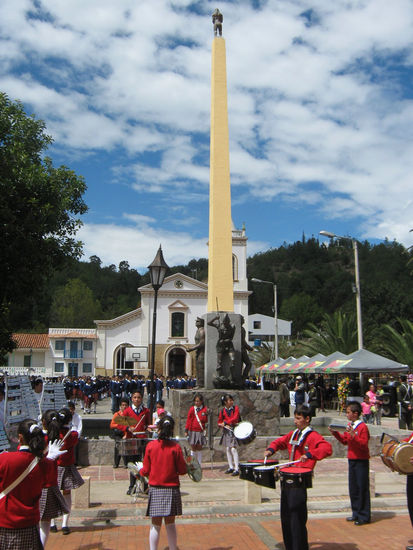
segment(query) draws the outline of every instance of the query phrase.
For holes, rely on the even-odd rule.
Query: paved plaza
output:
[[[224,474],[227,464],[204,462],[203,467],[203,480],[196,484],[186,476],[181,477],[181,487],[184,515],[177,519],[179,550],[283,550],[280,520],[280,489],[278,483],[275,490],[263,488],[261,504],[248,504],[247,499],[247,482]],[[362,550],[379,545],[387,550],[403,550],[407,544],[413,544],[413,533],[407,512],[404,476],[391,472],[377,456],[370,460],[372,476],[372,524],[358,527],[344,520],[350,512],[347,484],[347,460],[343,458],[329,458],[317,464],[312,488],[308,492],[309,519],[308,524],[310,550]],[[72,533],[64,537],[60,530],[50,536],[45,550],[149,550],[148,537],[150,520],[145,517],[147,496],[141,495],[135,503],[126,493],[129,472],[122,468],[114,469],[110,466],[89,466],[80,470],[82,475],[90,478],[90,508],[73,508],[70,523]],[[384,418],[383,430],[388,432],[397,427],[397,418]],[[99,404],[97,416],[111,417],[107,401]],[[166,534],[163,528],[159,550],[168,549]],[[344,421],[344,415],[329,411],[326,415]],[[204,450],[204,460],[209,461],[209,452]]]

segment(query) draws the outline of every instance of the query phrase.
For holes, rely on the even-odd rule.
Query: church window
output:
[[[173,312],[171,315],[171,337],[184,337],[185,335],[185,314],[182,312]]]

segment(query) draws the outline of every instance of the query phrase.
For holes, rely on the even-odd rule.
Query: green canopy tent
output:
[[[328,357],[323,364],[319,365],[315,370],[316,373],[352,374],[387,373],[405,372],[409,370],[409,366],[394,361],[364,349],[361,349],[347,356],[333,358],[332,355]]]

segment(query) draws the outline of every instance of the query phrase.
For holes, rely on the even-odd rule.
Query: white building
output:
[[[256,340],[259,340],[267,342],[274,342],[275,326],[275,321],[274,317],[260,314],[253,314],[248,317],[248,326],[249,342],[252,343]],[[283,320],[278,318],[277,321],[279,338],[290,338],[291,334],[291,328],[292,322]]]

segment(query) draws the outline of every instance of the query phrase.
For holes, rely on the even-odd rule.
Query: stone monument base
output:
[[[280,434],[280,424],[279,409],[280,397],[278,391],[244,390],[235,390],[231,391],[223,390],[212,390],[202,389],[198,392],[203,395],[205,404],[210,411],[210,416],[209,421],[212,426],[212,435],[215,437],[221,436],[222,430],[218,425],[218,415],[223,406],[221,402],[221,397],[226,393],[230,393],[234,399],[234,404],[239,406],[242,420],[251,422],[256,430],[257,436],[274,436]],[[188,412],[193,403],[193,399],[198,390],[171,390],[169,397],[168,410],[172,415],[176,422],[175,427],[175,436],[185,437],[185,426]]]

